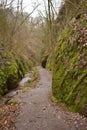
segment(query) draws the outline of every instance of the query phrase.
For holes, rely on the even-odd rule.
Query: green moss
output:
[[[19,102],[19,99],[14,99],[12,100],[11,100],[7,103],[10,105],[15,105],[19,104],[20,100]]]
[[[50,56],[47,60],[46,67],[48,70],[52,70],[53,67],[51,59],[52,59],[52,56]]]
[[[27,87],[23,87],[22,90],[23,93],[29,90],[30,89],[32,88],[28,86]]]
[[[75,111],[81,112],[84,107],[87,101],[87,73],[86,69],[87,61],[87,47],[82,47],[85,41],[84,42],[84,37],[82,33],[79,31],[77,30],[81,27],[86,29],[86,25],[87,23],[85,19],[83,18],[84,16],[84,14],[80,14],[80,16],[78,15],[76,16],[79,16],[78,21],[79,19],[78,25],[75,25],[75,31],[72,30],[74,30],[74,26],[67,26],[61,33],[57,41],[57,45],[54,53],[53,66],[53,72],[52,85],[53,97],[59,102],[64,104],[72,111],[77,112]],[[79,37],[80,39],[81,37],[83,41],[78,42]],[[70,42],[70,38],[74,39],[74,41],[72,42]],[[81,47],[80,48],[80,49],[77,48]],[[85,34],[85,31],[84,32]]]
[[[3,61],[5,57],[6,61],[5,62],[4,61],[2,65],[1,63],[0,74],[0,95],[3,95],[8,92],[8,90],[16,88],[18,85],[19,80],[25,75],[25,73],[29,71],[29,67],[28,64],[25,59],[22,58],[22,61],[19,55],[19,57],[17,60],[14,55],[10,52],[7,51],[6,53],[5,51],[1,57],[1,61]]]
[[[0,117],[3,113],[3,108],[0,108]]]
[[[58,103],[58,100],[53,96],[51,96],[51,100],[56,103]]]

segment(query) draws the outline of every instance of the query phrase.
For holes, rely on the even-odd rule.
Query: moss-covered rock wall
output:
[[[3,50],[0,56],[0,96],[4,95],[6,93],[11,89],[13,89],[17,87],[18,85],[19,80],[23,77],[25,73],[29,71],[30,68],[28,64],[22,56],[22,59],[19,55],[18,58],[10,52]]]
[[[62,30],[58,38],[56,48],[55,46],[55,51],[53,65],[53,74],[52,85],[53,95],[56,99],[57,101],[62,103],[66,105],[71,111],[78,111],[86,115],[87,115],[87,75],[87,7],[87,2],[84,6],[84,12],[83,10],[80,14],[75,14],[76,17],[72,18],[72,19],[68,25]],[[78,16],[79,15],[79,18]]]

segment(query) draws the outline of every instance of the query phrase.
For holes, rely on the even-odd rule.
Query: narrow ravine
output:
[[[20,99],[20,109],[19,113],[16,118],[15,121],[15,129],[18,130],[87,130],[86,118],[83,117],[78,114],[74,114],[65,110],[62,108],[57,106],[55,103],[51,102],[50,97],[51,97],[52,89],[51,91],[52,85],[51,87],[52,82],[52,78],[50,72],[42,68],[39,69],[40,76],[40,80],[36,87],[22,94],[17,95]]]

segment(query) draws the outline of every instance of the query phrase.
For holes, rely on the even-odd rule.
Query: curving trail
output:
[[[79,114],[74,114],[67,111],[57,106],[56,105],[56,104],[51,102],[50,100],[51,92],[51,81],[52,81],[50,72],[42,68],[39,68],[40,78],[40,80],[36,88],[30,90],[26,92],[21,95],[19,95],[21,101],[20,106],[20,112],[17,117],[15,123],[16,130],[87,130],[87,127],[85,119],[83,118],[84,119],[82,123],[82,116],[81,118]],[[79,120],[76,120],[78,116]],[[81,124],[80,122],[81,120]]]

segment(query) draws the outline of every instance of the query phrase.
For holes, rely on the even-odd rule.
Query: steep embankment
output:
[[[53,75],[53,80],[52,85],[53,95],[56,99],[58,101],[64,104],[71,110],[77,112],[75,111],[81,112],[81,113],[86,115],[87,117],[87,2],[82,1],[81,6],[80,4],[76,6],[78,7],[79,6],[78,11],[77,9],[74,13],[73,11],[73,17],[72,19],[62,30],[58,38],[57,43],[55,50],[54,58]],[[79,12],[81,13],[78,13]]]

